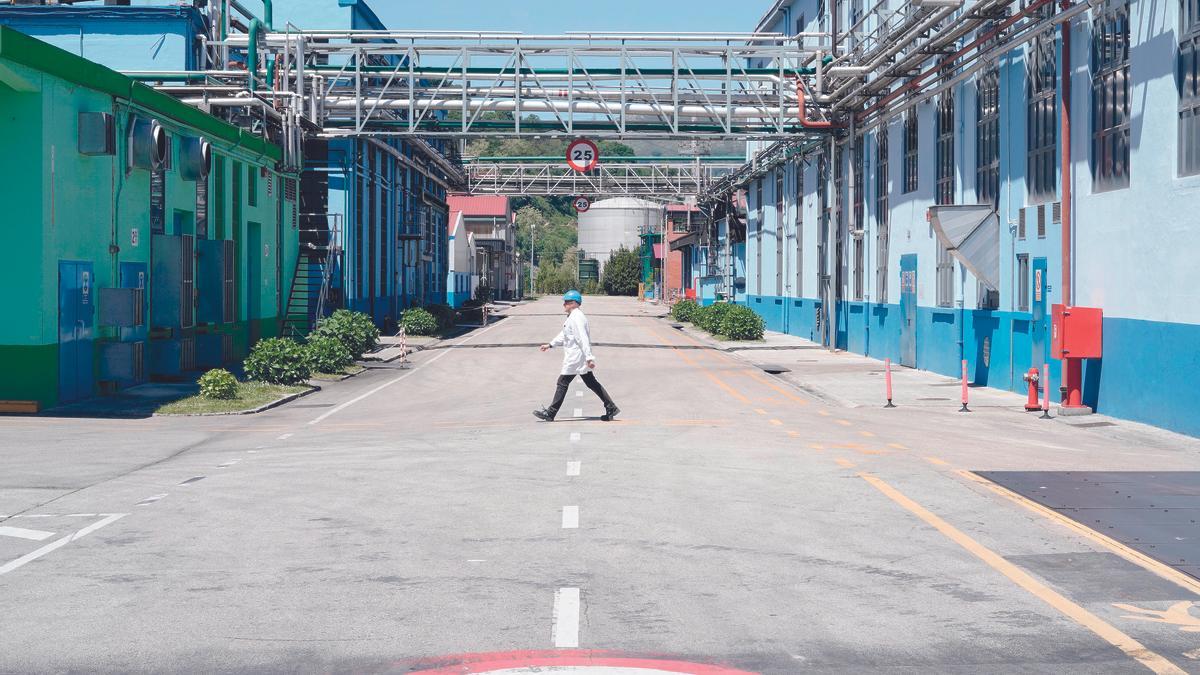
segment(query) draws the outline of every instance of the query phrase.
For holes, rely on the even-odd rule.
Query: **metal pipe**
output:
[[[683,116],[707,118],[721,118],[728,114],[741,119],[759,119],[773,123],[781,108],[773,106],[736,106],[731,110],[723,106],[680,105],[677,113]],[[652,116],[676,112],[676,106],[630,103],[622,106],[618,103],[586,101],[577,101],[573,103],[575,113],[619,114],[623,109],[626,114]],[[418,99],[412,100],[405,98],[371,102],[380,110],[407,110],[411,105],[419,109],[457,111],[464,103],[460,100]],[[494,100],[480,98],[466,100],[466,106],[469,110],[500,111],[515,111],[516,100]],[[571,104],[566,101],[535,101],[521,101],[521,112],[569,112]],[[361,99],[354,97],[325,98],[324,104],[327,108],[337,110],[355,110]],[[799,115],[799,107],[786,106],[782,111],[789,119]]]
[[[1071,127],[1071,27],[1069,21],[1060,24],[1062,43],[1061,93],[1062,99],[1060,116],[1061,122],[1061,224],[1062,256],[1061,291],[1062,303],[1069,307],[1074,304],[1073,289],[1073,213],[1071,208],[1073,175],[1072,170]],[[1067,389],[1063,407],[1079,409],[1084,408],[1082,400],[1082,363],[1080,359],[1068,357],[1062,358],[1062,385]],[[1067,7],[1069,0],[1063,0],[1063,10]]]
[[[247,60],[248,90],[254,92],[258,86],[256,82],[258,67],[258,41],[263,25],[258,19],[252,19],[249,28],[249,40],[247,48]]]

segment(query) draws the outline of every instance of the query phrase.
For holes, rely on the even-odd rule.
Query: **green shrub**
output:
[[[584,295],[599,295],[604,294],[604,289],[598,280],[588,280],[586,281],[582,281],[578,290]]]
[[[573,267],[569,268],[565,265],[557,265],[547,262],[539,267],[535,281],[538,292],[548,294],[562,294],[569,290],[576,288],[578,283],[575,277]]]
[[[438,323],[436,318],[428,311],[422,308],[415,308],[404,311],[401,318],[401,324],[407,335],[432,335],[436,333],[438,328]]]
[[[682,300],[673,305],[670,313],[671,317],[677,321],[688,322],[692,321],[696,311],[700,309],[699,305],[695,301],[689,300]]]
[[[244,363],[247,377],[252,380],[274,384],[293,385],[305,382],[312,375],[312,368],[307,351],[303,346],[293,340],[285,338],[270,338],[258,341]]]
[[[438,330],[442,332],[447,332],[453,330],[457,324],[457,313],[454,309],[447,305],[441,304],[433,304],[425,307],[435,318],[437,322]]]
[[[223,369],[212,369],[205,373],[198,381],[200,389],[200,395],[204,398],[218,400],[231,400],[237,398],[238,390],[238,381],[231,373]]]
[[[642,272],[642,262],[640,256],[634,251],[621,247],[612,253],[603,270],[601,283],[607,295],[622,296],[636,296]]]
[[[369,315],[342,309],[334,312],[331,316],[321,319],[310,337],[330,337],[336,339],[342,343],[350,354],[352,359],[360,356],[376,347],[379,337],[379,331]]]
[[[718,327],[717,333],[732,340],[759,340],[763,338],[765,327],[763,318],[746,306],[736,305],[731,305],[722,318]]]
[[[702,329],[713,334],[719,334],[721,325],[725,315],[735,306],[729,303],[716,303],[700,309],[693,313],[693,323]]]
[[[311,369],[315,372],[336,374],[341,372],[354,362],[354,356],[341,341],[333,337],[321,335],[311,338],[305,346]]]

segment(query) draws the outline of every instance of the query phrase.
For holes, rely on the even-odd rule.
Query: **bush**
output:
[[[600,295],[604,293],[604,290],[600,282],[593,280],[587,280],[589,281],[581,282],[579,289],[583,295]]]
[[[713,334],[719,334],[722,321],[727,313],[735,306],[729,303],[716,303],[697,310],[693,314],[693,323],[697,326],[706,331]]]
[[[551,263],[547,263],[540,266],[535,281],[538,292],[548,294],[562,294],[569,290],[577,288],[577,282],[573,270],[565,265],[555,265]]]
[[[314,372],[335,374],[341,372],[354,362],[355,357],[340,340],[329,336],[317,336],[310,339],[305,347],[311,368]]]
[[[638,286],[640,281],[642,262],[637,253],[622,246],[612,253],[604,268],[601,281],[604,291],[609,295],[633,296],[637,294]]]
[[[292,385],[303,383],[312,375],[312,368],[307,350],[301,345],[293,340],[285,338],[270,338],[258,341],[244,363],[247,377],[252,380],[273,384]]]
[[[671,317],[677,321],[686,322],[693,321],[694,313],[701,308],[695,301],[689,300],[682,300],[673,305],[670,313]]]
[[[732,340],[759,340],[763,338],[765,327],[763,318],[749,308],[741,305],[730,305],[730,309],[726,311],[720,322],[717,333]]]
[[[205,373],[198,381],[200,389],[200,395],[204,398],[218,400],[231,400],[237,398],[238,390],[238,381],[231,373],[223,369],[212,369]]]
[[[401,318],[401,324],[407,335],[432,335],[436,333],[438,328],[438,323],[436,318],[428,311],[422,308],[414,308],[404,311]]]
[[[357,358],[376,347],[379,337],[379,331],[370,316],[363,313],[341,309],[334,312],[331,316],[321,319],[310,337],[330,337],[336,339],[342,343],[350,354],[352,359]]]
[[[457,326],[457,311],[447,305],[441,304],[433,304],[424,308],[433,315],[437,323],[438,330],[444,332],[452,331]]]

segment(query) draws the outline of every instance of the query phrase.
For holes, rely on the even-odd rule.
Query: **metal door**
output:
[[[1032,315],[1031,328],[1032,364],[1040,370],[1045,363],[1047,351],[1046,337],[1047,331],[1047,313],[1046,309],[1047,289],[1047,258],[1033,258],[1032,267],[1033,280],[1031,285],[1032,295],[1031,311]]]
[[[900,310],[902,322],[900,344],[900,365],[910,367],[916,367],[917,297],[917,254],[907,254],[900,257],[900,287],[901,291]]]
[[[89,398],[93,395],[94,379],[93,367],[94,281],[92,262],[59,261],[59,401],[65,403]]]
[[[249,331],[249,342],[251,346],[257,343],[261,335],[261,301],[264,284],[263,273],[263,264],[264,252],[261,233],[261,224],[252,222],[247,222],[247,271],[246,298],[247,316]]]

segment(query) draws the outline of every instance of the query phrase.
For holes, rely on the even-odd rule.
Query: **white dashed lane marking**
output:
[[[579,476],[581,471],[581,461],[567,461],[567,476]]]
[[[104,517],[100,520],[71,534],[59,538],[27,554],[0,566],[0,575],[11,572],[41,557],[116,521],[128,514],[122,513],[115,514],[96,514]]]
[[[143,506],[151,504],[160,500],[168,496],[168,493],[162,493],[144,499],[136,504],[136,506]]]
[[[579,506],[564,506],[562,510],[562,529],[577,529],[579,526]]]
[[[575,408],[574,411],[574,417],[582,417],[583,415],[583,409],[581,408]]]
[[[560,588],[555,593],[554,608],[553,612],[554,620],[552,637],[555,648],[578,648],[579,642],[580,590],[576,588]]]
[[[581,433],[577,432],[572,432],[569,438],[571,442],[575,443],[581,441]]]

